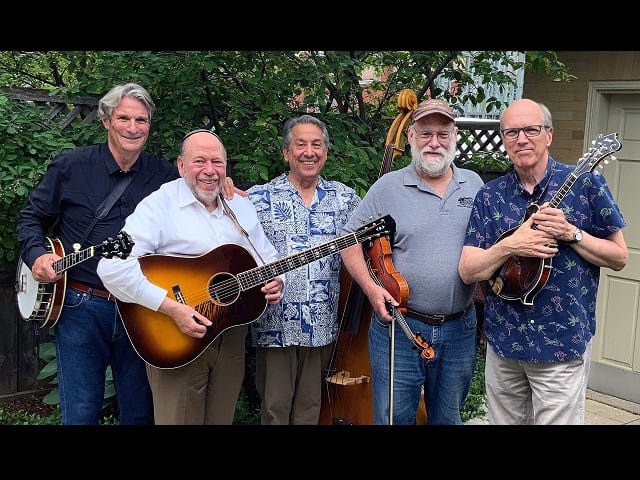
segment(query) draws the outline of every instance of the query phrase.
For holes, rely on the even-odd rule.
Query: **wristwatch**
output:
[[[583,233],[581,229],[580,228],[576,228],[573,239],[565,242],[567,244],[574,244],[580,242],[583,238]]]

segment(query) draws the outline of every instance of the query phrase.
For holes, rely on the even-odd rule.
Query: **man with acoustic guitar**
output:
[[[179,176],[174,166],[164,159],[142,151],[149,135],[151,121],[155,106],[148,92],[138,84],[117,85],[100,99],[98,111],[107,133],[107,142],[64,152],[54,158],[41,182],[31,194],[18,219],[18,238],[22,248],[21,258],[31,270],[35,280],[42,283],[64,281],[63,276],[56,273],[52,265],[61,257],[46,248],[46,231],[51,227],[68,253],[74,251],[72,244],[79,243],[81,248],[98,244],[109,237],[115,237],[139,201],[168,181]],[[70,269],[67,274],[64,307],[55,326],[58,383],[63,424],[98,424],[101,417],[107,365],[111,365],[116,391],[120,424],[153,424],[152,399],[143,362],[134,351],[116,309],[115,299],[106,291],[96,272],[98,259],[94,257]],[[118,186],[127,187],[110,202],[105,202]],[[100,209],[106,203],[113,208]]]
[[[503,176],[486,184],[476,196],[459,265],[460,276],[467,284],[487,280],[491,288],[487,289],[484,308],[485,330],[488,344],[485,373],[489,419],[492,424],[582,424],[591,350],[591,342],[596,326],[595,308],[600,266],[620,271],[628,261],[627,247],[621,230],[626,224],[602,175],[591,172],[600,160],[621,147],[615,135],[599,136],[594,145],[575,167],[557,161],[548,153],[554,134],[551,114],[546,106],[528,99],[521,99],[510,105],[499,117],[503,144],[515,168]]]
[[[374,311],[369,330],[369,353],[371,362],[374,417],[375,424],[388,424],[391,400],[389,391],[393,392],[393,424],[415,424],[423,385],[429,424],[462,424],[460,413],[469,390],[474,370],[476,354],[476,316],[473,300],[475,285],[465,285],[458,275],[457,266],[474,197],[483,183],[478,174],[454,165],[458,130],[454,123],[455,115],[450,105],[441,99],[430,99],[419,104],[413,113],[407,136],[411,149],[412,163],[406,167],[385,174],[372,185],[346,226],[345,231],[353,231],[371,218],[387,212],[396,220],[396,228],[392,253],[393,265],[408,283],[408,299],[392,298],[389,285],[381,286],[372,278],[361,247],[350,247],[342,252],[343,261],[349,272],[368,297]],[[387,309],[406,305],[405,319],[412,332],[420,332],[424,340],[433,347],[436,356],[427,360],[414,348],[414,344],[405,334],[394,335],[394,353],[390,361],[390,323],[394,318]]]
[[[192,339],[204,339],[203,348],[196,348],[193,357],[174,365],[164,367],[162,358],[146,366],[153,395],[156,424],[186,425],[231,424],[245,371],[245,341],[248,323],[254,320],[249,314],[253,306],[244,304],[234,278],[222,274],[219,279],[213,264],[210,269],[205,258],[197,259],[216,246],[228,246],[221,253],[221,260],[228,260],[228,265],[248,264],[246,258],[233,255],[241,246],[254,265],[276,260],[279,254],[265,235],[251,200],[235,194],[227,203],[220,195],[226,179],[227,153],[219,137],[209,130],[196,130],[185,135],[177,164],[181,178],[167,183],[139,203],[135,210],[126,220],[124,229],[135,241],[131,256],[124,260],[101,259],[97,270],[104,284],[118,299],[124,322],[139,353],[158,350],[171,354],[199,344]],[[250,303],[263,299],[270,303],[279,303],[284,279],[269,276],[254,289],[257,293]],[[223,323],[236,314],[246,319],[234,325]],[[191,279],[205,277],[201,285],[193,285]],[[142,316],[132,318],[130,312],[142,312]],[[151,258],[157,260],[156,264],[143,263]],[[145,325],[147,334],[138,335]],[[159,284],[161,280],[166,280],[166,288]],[[140,304],[140,309],[131,308],[133,304]]]

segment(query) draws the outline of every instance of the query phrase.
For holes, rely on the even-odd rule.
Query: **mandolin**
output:
[[[543,259],[535,257],[529,257],[512,255],[505,262],[492,276],[488,281],[493,293],[506,300],[520,300],[524,305],[532,306],[536,295],[544,288],[551,274],[552,258]],[[580,176],[591,171],[605,158],[622,147],[616,132],[605,135],[599,134],[590,149],[579,159],[575,169],[567,178],[560,188],[548,203],[550,207],[557,208]],[[540,209],[539,205],[533,203],[527,209],[523,222]],[[499,237],[496,243],[513,234],[520,227],[518,226],[506,232]],[[536,223],[531,227],[536,229]]]

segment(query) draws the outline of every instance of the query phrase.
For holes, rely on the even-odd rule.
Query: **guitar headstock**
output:
[[[105,258],[110,258],[117,257],[123,259],[127,258],[131,252],[135,243],[132,239],[131,236],[124,231],[122,231],[117,234],[115,238],[109,237],[98,245],[94,247],[95,255],[99,255]]]
[[[386,215],[374,221],[359,228],[356,233],[360,242],[364,242],[368,240],[391,235],[395,233],[396,227],[395,221],[391,215]]]
[[[577,176],[592,171],[598,164],[604,158],[621,149],[621,144],[617,136],[618,134],[615,132],[605,135],[600,133],[592,143],[593,145],[585,155],[579,160],[574,173]]]

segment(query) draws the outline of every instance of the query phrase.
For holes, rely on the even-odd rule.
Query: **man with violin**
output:
[[[592,172],[598,161],[621,147],[615,134],[600,137],[575,167],[557,161],[548,154],[554,133],[550,111],[543,105],[528,99],[521,99],[513,103],[500,116],[500,126],[503,143],[515,169],[486,184],[476,196],[459,265],[460,277],[469,284],[487,279],[491,288],[487,289],[484,308],[485,330],[488,344],[485,372],[489,419],[492,424],[582,424],[591,350],[591,342],[596,326],[595,309],[600,266],[620,271],[626,264],[629,256],[621,229],[626,225],[603,176]]]
[[[423,385],[429,424],[462,424],[460,413],[470,387],[476,359],[476,314],[473,302],[475,286],[463,283],[458,274],[457,266],[474,197],[483,183],[477,173],[454,166],[457,135],[454,112],[448,102],[432,99],[423,102],[413,111],[407,137],[411,149],[412,163],[406,167],[385,174],[373,184],[342,232],[352,232],[365,223],[384,214],[390,214],[396,221],[396,230],[393,240],[392,263],[408,284],[408,298],[393,298],[389,291],[398,291],[387,284],[380,285],[372,276],[360,245],[342,251],[343,260],[349,272],[367,296],[374,310],[369,330],[369,351],[372,374],[374,420],[376,424],[415,424]],[[394,343],[390,342],[391,323],[397,314],[396,306],[404,313],[406,324],[434,349],[435,356],[426,359],[417,351],[408,335],[393,335]],[[394,415],[389,418],[390,408]]]

